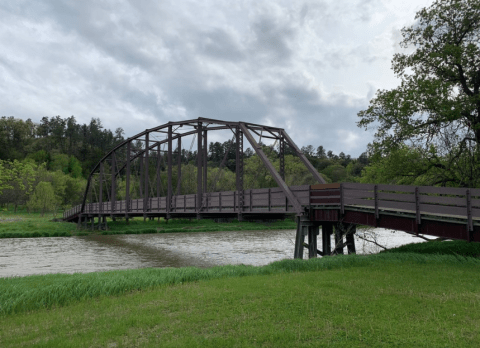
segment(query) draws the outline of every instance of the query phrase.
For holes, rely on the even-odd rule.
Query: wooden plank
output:
[[[334,189],[338,189],[340,188],[340,184],[338,183],[334,183],[332,184],[319,184],[311,185],[310,188],[312,190],[321,190]]]
[[[267,188],[264,188],[260,189],[254,189],[253,192],[255,194],[268,194],[268,190],[270,189]]]
[[[475,218],[480,219],[480,209],[472,208],[472,217]]]
[[[385,191],[394,191],[399,192],[414,193],[415,191],[415,186],[401,185],[392,185],[382,184],[378,184],[378,190]]]
[[[291,186],[289,187],[292,192],[295,191],[309,191],[310,189],[310,185],[298,185],[294,186]]]
[[[444,197],[446,196],[437,196],[419,195],[419,199],[420,203],[437,203],[445,205],[457,206],[464,207],[466,206],[466,198]]]
[[[374,207],[375,205],[375,201],[373,200],[366,200],[351,198],[346,198],[348,197],[344,198],[344,204],[347,205],[361,205],[365,206]]]
[[[378,198],[381,200],[402,201],[403,202],[415,202],[415,196],[414,194],[390,193],[380,192],[378,194]]]
[[[424,193],[448,194],[453,195],[461,195],[465,196],[466,192],[466,188],[458,188],[440,187],[420,186],[419,189],[421,194]]]
[[[378,208],[381,209],[388,208],[393,209],[406,210],[410,210],[415,213],[416,209],[415,203],[401,202],[391,201],[379,200],[378,203]]]
[[[344,197],[347,198],[374,198],[374,192],[372,191],[368,191],[350,190],[344,190]]]
[[[471,195],[472,197],[477,196],[475,197],[480,197],[480,189],[478,188],[470,188]]]
[[[310,196],[318,197],[321,196],[339,196],[340,194],[340,190],[336,189],[332,189],[330,190],[312,191],[311,190]]]
[[[472,207],[480,207],[480,199],[471,199],[471,203]]]
[[[466,208],[455,207],[449,206],[434,205],[424,204],[420,204],[420,209],[421,213],[426,213],[437,214],[448,215],[464,217],[466,218]]]
[[[285,205],[285,197],[281,198],[272,198],[271,201],[272,201],[272,205]]]
[[[310,200],[310,203],[313,204],[322,204],[331,203],[340,204],[340,197],[336,198],[327,197],[323,198],[314,198]]]
[[[373,190],[375,185],[373,184],[369,184],[351,183],[343,183],[343,186],[345,190],[362,190],[367,191]]]

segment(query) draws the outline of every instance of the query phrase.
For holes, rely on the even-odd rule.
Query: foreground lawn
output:
[[[306,261],[286,260],[262,267],[231,266],[202,270],[190,269],[163,270],[171,273],[162,284],[142,290],[131,288],[117,296],[84,297],[80,299],[64,300],[64,304],[48,305],[49,297],[37,296],[36,301],[45,302],[48,309],[35,309],[25,313],[19,306],[17,314],[3,314],[0,318],[0,347],[40,346],[47,347],[81,347],[92,346],[125,347],[139,346],[164,347],[224,347],[316,347],[320,346],[401,347],[477,347],[480,339],[480,263],[478,259],[453,256],[393,254],[364,256],[343,256]],[[89,275],[54,275],[43,277],[7,278],[0,281],[0,288],[9,289],[13,299],[17,287],[25,292],[55,284],[65,292],[75,292],[75,286],[81,287]],[[110,288],[122,278],[124,287],[135,283],[135,271],[140,285],[146,281],[141,272],[156,272],[160,279],[162,270],[125,271],[97,273],[90,288],[85,283],[82,293],[104,286]],[[1,305],[7,305],[4,297]]]

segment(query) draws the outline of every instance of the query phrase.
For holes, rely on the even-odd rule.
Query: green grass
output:
[[[266,230],[295,229],[297,224],[292,220],[286,219],[285,221],[267,222],[249,222],[247,221],[239,222],[235,220],[229,223],[217,223],[212,220],[206,219],[201,220],[191,219],[172,219],[167,222],[165,219],[144,221],[143,218],[134,218],[127,224],[125,220],[121,220],[113,221],[109,218],[107,218],[108,229],[104,231],[92,230],[88,229],[78,230],[76,223],[56,222],[52,221],[53,215],[48,213],[43,217],[38,213],[29,213],[21,210],[15,214],[12,210],[0,210],[0,238],[20,238],[49,237],[98,234],[108,235],[119,234],[137,234],[160,233],[189,232],[239,231],[254,230]],[[61,218],[61,211],[56,217]]]
[[[209,219],[195,220],[197,219],[172,219],[167,221],[162,218],[159,223],[157,220],[145,221],[141,218],[136,218],[127,224],[125,220],[115,221],[107,220],[108,230],[100,232],[102,234],[128,234],[151,233],[197,232],[230,231],[265,230],[295,229],[296,225],[294,221],[290,220],[270,222],[251,222],[245,221],[239,222],[236,220],[226,223],[217,223]]]
[[[414,243],[405,245],[384,251],[381,253],[416,253],[438,255],[457,255],[467,257],[473,257],[480,258],[480,243],[457,240],[453,241],[434,241],[422,243]]]
[[[22,302],[17,297],[23,296],[23,302],[34,307],[16,307],[17,315],[11,312],[0,317],[0,347],[38,346],[43,347],[74,347],[97,346],[126,347],[138,346],[165,347],[316,347],[320,346],[401,347],[477,347],[480,337],[480,259],[446,255],[428,255],[392,253],[364,256],[342,256],[310,260],[285,260],[262,267],[231,266],[208,269],[150,269],[87,274],[39,276],[1,279],[0,288],[8,289],[10,301]],[[3,295],[2,305],[8,302]]]
[[[43,218],[40,213],[28,213],[24,210],[20,210],[16,213],[12,210],[8,210],[0,210],[0,238],[22,238],[45,237],[56,237],[61,236],[68,237],[73,235],[76,230],[76,225],[74,224],[63,222],[53,222],[53,214],[46,214]],[[61,213],[57,214],[57,218],[61,218]]]

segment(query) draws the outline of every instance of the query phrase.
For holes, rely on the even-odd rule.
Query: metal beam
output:
[[[290,189],[280,175],[276,170],[271,162],[270,162],[260,146],[258,144],[247,128],[244,123],[240,123],[240,127],[247,139],[250,143],[257,154],[267,168],[274,179],[278,185],[292,204],[296,213],[300,214],[304,211],[301,205]]]
[[[125,215],[128,219],[128,212],[130,209],[130,179],[131,165],[130,154],[131,146],[131,142],[127,142],[127,153],[126,174],[126,192],[125,198],[126,200]]]
[[[326,182],[308,160],[305,155],[304,155],[293,141],[284,130],[281,131],[282,135],[289,145],[289,146],[293,148],[300,159],[302,161],[309,171],[318,182],[322,184],[326,184]]]
[[[148,207],[149,199],[149,150],[145,150],[145,160],[144,169],[145,173],[144,180],[144,196],[143,209],[144,215],[149,209],[149,205]],[[149,144],[149,134],[148,132],[145,136],[146,140],[146,148],[148,148]]]
[[[198,122],[197,135],[197,196],[197,200],[196,204],[197,208],[197,213],[199,213],[202,205],[202,152],[203,154],[202,147],[202,122]]]
[[[168,183],[167,204],[167,213],[170,213],[171,209],[173,191],[172,184],[172,164],[173,166],[172,159],[172,127],[171,124],[168,128],[169,133],[168,136]]]

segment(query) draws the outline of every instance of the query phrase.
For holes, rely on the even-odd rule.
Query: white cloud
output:
[[[44,116],[75,116],[79,122],[86,123],[93,117],[99,117],[107,129],[124,128],[128,136],[171,120],[206,117],[264,123],[286,128],[300,147],[310,144],[357,156],[364,151],[373,136],[356,127],[358,111],[366,107],[376,88],[391,88],[398,83],[390,69],[390,59],[397,50],[398,31],[402,26],[412,24],[415,12],[433,0],[352,0],[347,3],[330,0],[295,2],[281,0],[265,2],[246,0],[231,2],[205,1],[155,1],[151,0],[103,2],[88,0],[80,2],[19,0],[0,4],[0,51],[0,115],[13,115],[20,118],[38,120]]]

